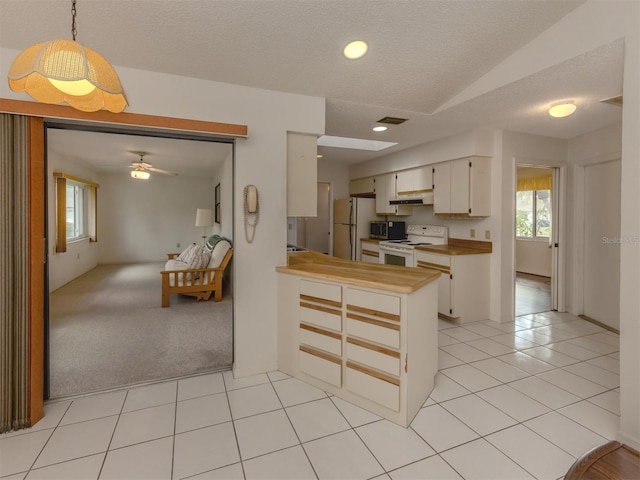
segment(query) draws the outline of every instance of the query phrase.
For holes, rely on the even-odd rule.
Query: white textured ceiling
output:
[[[376,153],[321,147],[326,158],[353,163],[476,127],[499,128],[569,138],[621,120],[621,108],[603,104],[599,100],[621,94],[623,42],[610,45],[451,108],[440,108],[486,73],[581,4],[581,0],[111,0],[78,0],[78,41],[102,53],[112,64],[327,98],[326,134],[399,142],[396,147]],[[55,0],[0,0],[0,46],[19,50],[37,42],[70,36],[70,2]],[[582,109],[568,121],[554,122],[538,106],[567,97],[580,99]],[[346,42],[361,38],[369,43],[369,54],[357,61],[346,60],[341,53]],[[388,115],[411,119],[379,135],[370,131],[376,120]]]

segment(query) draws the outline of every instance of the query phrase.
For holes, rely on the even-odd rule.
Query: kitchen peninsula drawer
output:
[[[375,345],[348,336],[346,348],[346,356],[348,360],[352,360],[360,364],[367,365],[392,375],[400,376],[400,352]]]
[[[341,387],[342,383],[342,363],[341,359],[305,346],[300,344],[299,351],[299,370],[303,372],[335,386]]]
[[[342,301],[342,286],[306,280],[300,280],[300,295],[314,297],[334,302],[341,305]]]
[[[300,344],[307,345],[338,356],[342,356],[342,338],[341,334],[325,330],[306,324],[300,324],[299,339]]]
[[[301,280],[300,285],[299,308],[299,321],[326,329],[333,330],[339,332],[342,330],[342,289],[340,286],[309,281]]]
[[[389,295],[352,288],[348,288],[346,292],[346,298],[347,310],[354,310],[363,312],[376,317],[399,322],[400,318],[400,297],[393,295]]]
[[[399,380],[391,376],[382,374],[352,362],[348,361],[346,367],[346,389],[362,397],[379,404],[396,412],[400,410],[400,395]]]
[[[400,348],[400,325],[368,318],[348,313],[346,323],[346,330],[349,335],[390,347],[395,348]]]

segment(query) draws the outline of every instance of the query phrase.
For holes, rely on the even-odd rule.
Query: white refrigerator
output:
[[[334,200],[333,223],[333,255],[339,258],[359,261],[361,252],[360,239],[369,237],[369,223],[376,219],[374,198],[343,198]]]

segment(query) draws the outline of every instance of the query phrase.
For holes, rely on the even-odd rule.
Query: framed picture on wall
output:
[[[215,188],[215,198],[214,203],[215,209],[214,207],[215,217],[215,223],[221,224],[220,200],[220,184],[217,184]]]

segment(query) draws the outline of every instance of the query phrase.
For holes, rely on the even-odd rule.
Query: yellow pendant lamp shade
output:
[[[8,78],[10,88],[16,92],[26,91],[29,95],[38,101],[50,104],[66,103],[79,110],[89,112],[105,109],[115,113],[123,111],[128,104],[117,74],[107,60],[92,49],[83,46],[73,40],[59,39],[34,45],[21,52],[10,67]]]

